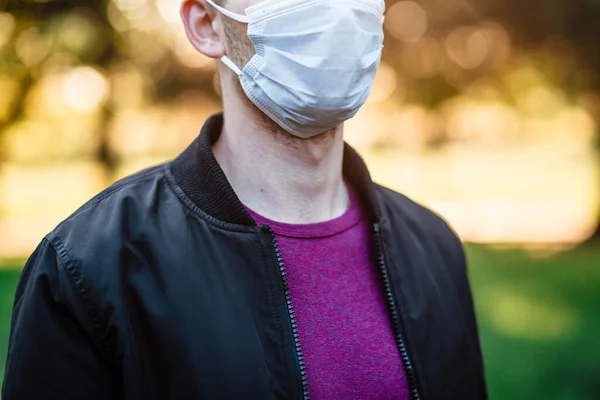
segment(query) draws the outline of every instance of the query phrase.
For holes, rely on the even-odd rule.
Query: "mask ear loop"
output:
[[[220,59],[221,61],[235,73],[239,76],[243,75],[242,74],[242,70],[240,70],[240,68],[235,65],[231,59],[224,55]]]
[[[232,19],[242,23],[249,23],[250,19],[248,16],[238,14],[230,11],[218,5],[212,0],[205,0],[210,4],[217,10],[224,15]],[[223,63],[239,76],[243,74],[239,67],[235,65],[235,63],[225,55],[220,58]]]
[[[251,19],[247,16],[234,13],[218,5],[212,0],[206,0],[207,2],[224,15],[232,19],[242,23],[249,23]]]

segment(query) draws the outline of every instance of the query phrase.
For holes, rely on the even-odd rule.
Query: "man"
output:
[[[461,243],[439,217],[401,195],[374,184],[359,156],[343,142],[343,122],[353,116],[367,98],[382,51],[384,4],[378,0],[232,0],[218,5],[211,0],[184,0],[181,12],[189,39],[199,52],[218,60],[225,114],[209,118],[195,142],[174,161],[140,172],[106,189],[48,234],[27,262],[16,295],[3,399],[475,399],[487,398],[477,329]]]

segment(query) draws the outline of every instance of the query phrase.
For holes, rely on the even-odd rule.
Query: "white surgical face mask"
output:
[[[221,61],[238,75],[246,95],[256,106],[285,130],[299,137],[306,138],[314,136],[336,126],[353,117],[363,105],[369,95],[380,60],[383,46],[383,16],[385,7],[383,0],[267,0],[246,9],[246,15],[239,15],[215,4],[213,0],[206,0],[226,17],[248,24],[248,35],[255,47],[256,53],[244,68],[237,66],[225,55]]]

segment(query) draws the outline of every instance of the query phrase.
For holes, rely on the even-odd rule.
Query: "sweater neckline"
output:
[[[276,221],[265,217],[246,207],[248,211],[258,225],[263,225],[268,224],[276,235],[290,238],[307,239],[324,238],[340,234],[356,226],[362,219],[363,215],[357,195],[350,185],[346,184],[349,196],[349,205],[343,214],[333,219],[321,222],[304,224],[293,224]]]

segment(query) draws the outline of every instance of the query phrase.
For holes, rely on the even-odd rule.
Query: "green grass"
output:
[[[3,381],[8,341],[9,337],[10,321],[14,295],[20,272],[20,268],[25,263],[14,263],[14,262],[8,265],[2,265],[0,262],[0,387]]]
[[[600,348],[598,341],[600,334],[600,247],[586,247],[548,258],[535,258],[522,251],[512,250],[493,250],[479,246],[467,246],[471,279],[476,303],[490,396],[491,400],[573,400],[597,399],[600,392]],[[11,267],[0,268],[0,383],[3,375],[12,301],[21,263],[16,263]]]
[[[479,246],[468,246],[467,251],[470,262],[470,273],[476,304],[488,384],[491,399],[569,400],[597,399],[600,392],[600,347],[598,343],[600,330],[600,246],[582,248],[545,259],[536,259],[520,251],[493,251]]]

